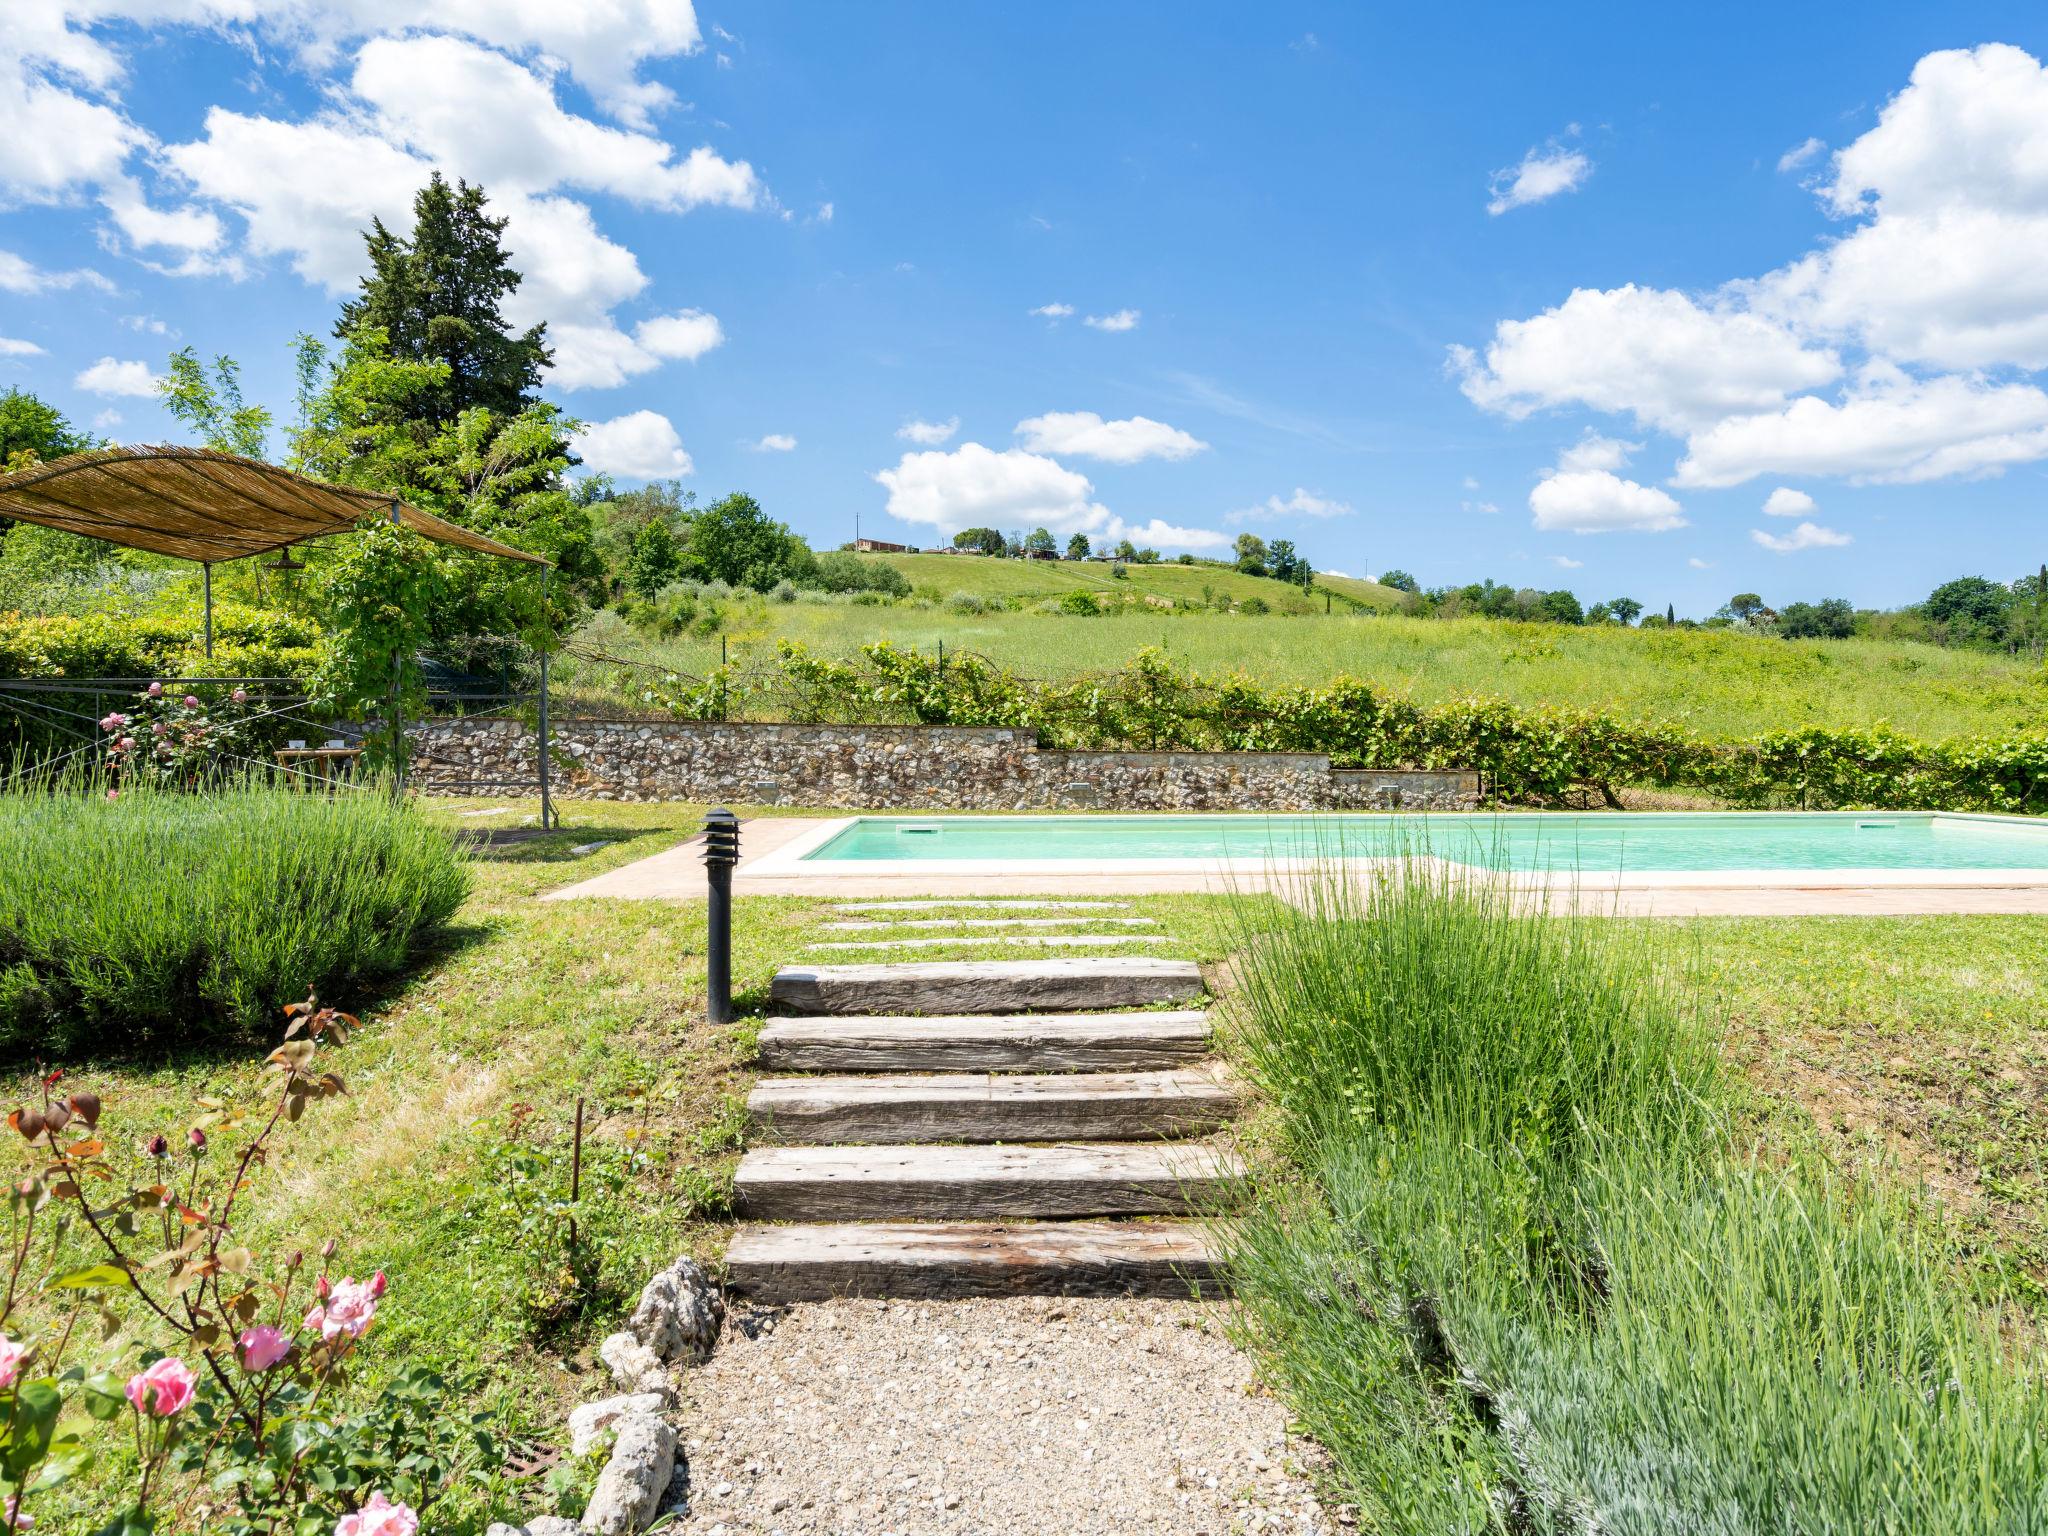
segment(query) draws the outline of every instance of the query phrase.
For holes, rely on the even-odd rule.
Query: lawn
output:
[[[660,640],[634,630],[612,612],[599,613],[576,637],[572,647],[642,661],[653,667],[701,676],[727,654],[739,667],[769,666],[777,640],[796,640],[827,656],[845,656],[878,639],[923,652],[978,652],[1027,676],[1052,679],[1121,668],[1143,646],[1158,646],[1182,666],[1211,676],[1242,672],[1268,685],[1323,682],[1345,673],[1426,704],[1466,696],[1609,711],[1617,717],[1683,725],[1711,738],[1741,738],[1802,725],[1860,729],[1881,721],[1923,741],[2036,730],[2048,713],[2048,669],[2009,657],[1891,641],[1790,641],[1730,631],[1563,627],[1481,619],[1437,620],[1341,613],[1292,616],[1132,611],[1093,618],[1024,612],[962,614],[941,604],[835,605],[748,600],[732,605],[722,633]],[[557,674],[564,699],[600,713],[621,705],[603,671],[569,662]],[[935,556],[922,558],[1024,580],[1034,562],[990,562]],[[1201,568],[1156,567],[1146,577],[1209,580]]]

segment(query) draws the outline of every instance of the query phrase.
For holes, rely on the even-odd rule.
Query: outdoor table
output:
[[[291,775],[295,786],[308,777],[320,781],[331,793],[334,785],[351,772],[355,761],[363,754],[360,747],[337,747],[303,748],[287,747],[276,749],[274,756],[281,766],[290,769],[297,764],[308,764],[307,768]]]

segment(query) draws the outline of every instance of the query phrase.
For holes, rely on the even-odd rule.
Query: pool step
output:
[[[1193,1002],[1205,992],[1199,968],[1191,961],[1129,956],[1112,958],[1052,958],[999,961],[783,966],[771,981],[771,1004],[782,1011],[806,1015],[1067,1012]]]
[[[1187,1296],[1216,1290],[1218,1261],[1211,1235],[1199,1224],[1170,1221],[1085,1223],[925,1223],[805,1224],[743,1227],[734,1235],[726,1254],[728,1281],[733,1289],[761,1303],[812,1301],[839,1297],[939,1299],[1037,1294],[1100,1296]]]
[[[854,919],[829,922],[822,925],[823,931],[847,932],[894,928],[914,930],[962,929],[973,930],[1058,928],[1076,926],[1149,928],[1157,926],[1157,919],[1141,917],[1098,917],[1069,915],[1061,917],[940,918],[887,920],[881,919]]]
[[[1235,1117],[1238,1097],[1205,1071],[1184,1070],[1112,1074],[878,1076],[771,1079],[758,1084],[748,1098],[749,1115],[768,1140],[786,1143],[897,1143],[1080,1140],[1117,1141],[1196,1136],[1217,1129]]]
[[[745,1154],[735,1176],[736,1203],[742,1215],[752,1219],[790,1221],[957,1220],[1183,1214],[1221,1208],[1235,1195],[1244,1168],[1233,1152],[1209,1143],[1070,1143],[1047,1146],[810,1146],[761,1149]]]
[[[763,1069],[790,1072],[1014,1071],[1047,1072],[1107,1072],[1170,1069],[1198,1061],[1207,1053],[1210,1036],[1208,1016],[1197,1009],[1129,1013],[905,1016],[895,1015],[824,1018],[769,1017],[758,1038],[757,1055]]]
[[[1082,947],[1107,947],[1117,945],[1148,945],[1166,942],[1163,937],[1154,935],[1100,934],[1054,936],[976,933],[936,937],[927,936],[853,941],[814,942],[805,947],[818,951],[845,952],[935,948],[967,944],[1002,945],[1037,948]]]

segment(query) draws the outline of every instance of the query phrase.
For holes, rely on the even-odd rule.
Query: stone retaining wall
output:
[[[574,720],[557,725],[553,733],[557,793],[569,797],[638,801],[683,800],[862,809],[1030,810],[1062,807],[1149,810],[1463,809],[1477,804],[1480,790],[1477,773],[1333,769],[1324,755],[1286,753],[1053,751],[1038,749],[1031,732],[1013,729]],[[460,793],[460,784],[536,778],[535,738],[531,727],[512,720],[472,719],[412,727],[414,785],[424,790]]]

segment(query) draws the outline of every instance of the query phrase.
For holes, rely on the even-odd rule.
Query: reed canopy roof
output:
[[[120,545],[211,564],[280,550],[299,542],[350,531],[368,516],[391,517],[395,505],[397,522],[431,541],[543,566],[546,559],[492,540],[384,494],[312,480],[258,460],[212,450],[175,446],[130,446],[85,451],[0,476],[0,516],[75,533]]]

